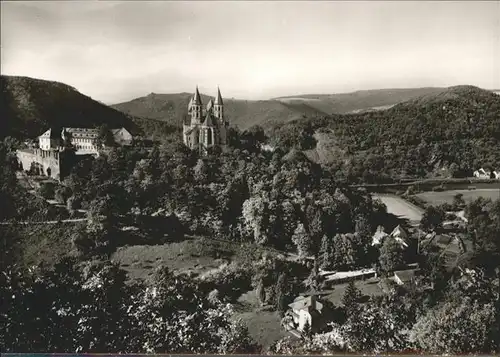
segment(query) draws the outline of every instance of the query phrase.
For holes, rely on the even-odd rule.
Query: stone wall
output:
[[[21,149],[16,151],[19,165],[19,168],[25,171],[29,171],[33,168],[35,170],[35,174],[44,175],[59,180],[60,178],[60,168],[59,151],[35,149]]]

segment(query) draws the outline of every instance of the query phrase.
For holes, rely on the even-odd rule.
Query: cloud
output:
[[[500,3],[490,2],[356,2],[322,2],[172,1],[164,2],[60,1],[54,2],[1,2],[2,73],[31,76],[65,82],[98,99],[108,102],[123,100],[151,92],[176,92],[190,90],[197,84],[210,89],[219,83],[228,96],[256,98],[277,96],[295,91],[330,92],[381,87],[408,86],[438,86],[468,83],[486,87],[500,87]]]

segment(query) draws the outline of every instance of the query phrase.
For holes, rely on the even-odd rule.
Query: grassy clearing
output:
[[[261,307],[254,290],[253,290],[241,295],[235,307],[236,311],[234,318],[240,318],[246,325],[252,338],[265,348],[269,347],[273,343],[289,334],[280,326],[281,319],[277,311],[270,311],[265,308],[267,307]]]
[[[71,254],[71,236],[72,230],[69,229],[67,224],[51,224],[49,225],[5,226],[0,228],[17,239],[20,248],[19,263],[23,266],[27,267],[32,265],[49,267],[56,263],[62,258]],[[77,225],[71,227],[78,230]]]
[[[355,282],[356,287],[360,290],[361,294],[366,297],[383,295],[384,293],[378,285],[378,282],[381,280],[378,278],[371,278],[366,280],[360,280]],[[342,284],[334,285],[332,290],[328,290],[324,291],[323,299],[328,300],[337,306],[342,306],[342,298],[349,283],[344,283]]]
[[[251,264],[260,258],[265,249],[247,244],[242,244],[196,238],[192,238],[179,242],[174,242],[161,245],[136,245],[121,247],[111,256],[111,261],[118,263],[122,269],[128,272],[131,279],[144,279],[151,275],[155,268],[162,265],[167,267],[175,272],[200,275],[218,267],[223,264],[235,261],[239,264]]]
[[[151,275],[154,269],[163,265],[175,272],[182,273],[201,274],[207,271],[215,268],[222,264],[231,254],[221,250],[218,255],[215,253],[211,255],[207,248],[195,240],[186,240],[186,241],[171,243],[160,245],[138,245],[121,247],[112,255],[111,260],[119,264],[121,268],[128,272],[130,279],[144,279]]]
[[[480,197],[489,198],[493,200],[500,199],[500,189],[487,189],[465,190],[454,190],[438,192],[423,192],[416,195],[418,197],[422,199],[431,205],[439,205],[445,203],[451,204],[453,201],[453,197],[457,194],[463,194],[463,199],[467,202],[472,201]]]

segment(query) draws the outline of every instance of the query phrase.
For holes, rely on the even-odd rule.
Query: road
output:
[[[39,221],[20,221],[4,222],[0,222],[0,225],[27,225],[44,224],[48,224],[69,223],[74,223],[87,221],[87,218],[78,218],[76,219],[69,219],[59,220]]]
[[[413,223],[419,223],[422,217],[423,211],[422,209],[398,196],[394,195],[386,194],[372,194],[373,199],[380,199],[387,207],[388,213],[390,213],[401,218],[406,219]]]

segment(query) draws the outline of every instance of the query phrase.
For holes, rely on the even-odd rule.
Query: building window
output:
[[[207,132],[207,143],[208,145],[212,145],[212,129],[208,129]]]

